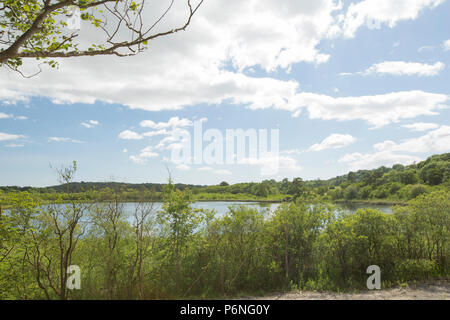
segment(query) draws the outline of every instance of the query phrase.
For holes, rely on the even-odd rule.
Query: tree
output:
[[[355,183],[356,181],[356,173],[354,172],[349,172],[348,175],[348,181],[351,183]]]
[[[69,266],[72,265],[72,260],[75,250],[82,235],[84,234],[87,224],[83,219],[84,215],[91,209],[92,204],[78,201],[74,194],[70,194],[70,185],[77,170],[77,165],[75,160],[72,165],[57,170],[58,179],[65,184],[67,193],[65,199],[61,194],[54,203],[46,207],[38,218],[35,225],[37,230],[32,232],[32,237],[33,249],[28,256],[28,260],[35,270],[36,280],[39,286],[44,292],[48,300],[55,294],[59,299],[64,300],[68,299],[69,293],[67,286],[67,280],[69,276],[67,272]]]
[[[399,181],[400,183],[407,184],[416,184],[419,180],[419,178],[415,170],[409,170],[401,172],[398,175]]]
[[[358,198],[358,190],[356,186],[350,185],[352,186],[347,187],[345,191],[344,196],[346,200],[352,200]]]
[[[228,185],[230,184],[225,181],[224,181],[220,183],[220,186],[230,186]]]
[[[22,64],[22,58],[60,58],[103,55],[129,56],[138,54],[146,49],[149,41],[183,31],[187,28],[196,12],[204,0],[198,0],[197,4],[193,5],[191,0],[187,0],[187,18],[180,26],[163,31],[156,32],[155,30],[173,8],[174,0],[160,13],[158,17],[146,25],[143,21],[149,21],[145,8],[146,0],[43,0],[39,1],[31,0],[0,0],[0,66],[6,66],[17,71]],[[83,40],[79,37],[80,33],[76,26],[69,25],[67,21],[68,16],[73,18],[73,14],[79,15],[80,22],[94,26],[102,35],[103,41],[93,44],[89,47],[82,47]],[[58,64],[53,60],[45,62],[54,67]]]
[[[290,187],[289,194],[294,195],[295,200],[296,199],[302,195],[305,190],[304,182],[303,182],[302,178],[295,178],[292,183]]]
[[[181,270],[183,254],[186,250],[188,242],[201,221],[201,217],[197,216],[196,212],[191,206],[189,190],[184,191],[176,190],[170,178],[168,183],[165,187],[163,194],[164,202],[161,209],[158,213],[158,220],[168,233],[167,243],[171,253],[171,265],[175,265],[175,290],[176,294],[180,294]]]
[[[411,187],[410,192],[410,199],[413,199],[427,192],[427,187],[419,184],[420,185],[415,185]]]
[[[270,188],[267,182],[262,182],[264,183],[260,183],[258,187],[257,195],[263,197],[267,197],[269,194]]]
[[[445,170],[448,166],[446,163],[442,162],[433,162],[423,167],[420,173],[420,176],[422,180],[426,183],[430,185],[438,185],[442,183],[444,178],[444,174]]]

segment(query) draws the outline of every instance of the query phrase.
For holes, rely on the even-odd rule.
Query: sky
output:
[[[197,184],[235,183],[299,177],[306,179],[327,179],[351,171],[418,162],[431,155],[450,151],[450,0],[373,0],[351,1],[319,0],[247,0],[205,0],[186,31],[150,42],[148,50],[136,56],[122,58],[111,56],[60,59],[58,70],[42,66],[42,72],[30,79],[8,70],[0,69],[0,185],[45,186],[58,184],[53,168],[68,165],[75,159],[78,164],[77,181],[112,181],[134,183],[166,183],[169,170],[175,182]],[[279,131],[279,153],[251,158],[249,149],[247,158],[235,163],[174,163],[172,155],[185,141],[179,134],[189,133],[194,137],[195,122],[224,135],[230,129]],[[179,0],[159,27],[162,31],[180,25],[186,16],[186,2]],[[99,38],[98,33],[82,24],[80,34],[85,44]],[[262,174],[261,167],[276,160],[279,170],[272,174]],[[36,60],[26,60],[23,71],[31,74],[38,68]],[[148,22],[155,18],[156,7],[148,15]]]

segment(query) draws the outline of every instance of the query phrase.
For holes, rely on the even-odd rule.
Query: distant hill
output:
[[[176,189],[183,190],[189,188],[195,193],[238,194],[246,194],[265,197],[271,194],[288,194],[293,195],[307,191],[311,191],[320,195],[330,197],[334,200],[341,199],[384,199],[388,198],[397,199],[404,199],[411,198],[411,193],[416,194],[427,191],[426,188],[443,187],[450,187],[450,153],[431,156],[424,161],[406,166],[397,164],[390,168],[384,166],[371,170],[360,170],[326,180],[316,180],[304,181],[298,177],[291,182],[287,178],[280,181],[266,180],[261,183],[250,182],[231,185],[224,181],[217,185],[208,186],[204,185],[182,184],[175,184]],[[82,182],[70,183],[70,191],[75,193],[92,190],[101,190],[107,188],[116,191],[152,191],[161,192],[165,184],[155,183],[147,183],[137,184],[114,182]],[[0,188],[3,192],[30,191],[41,193],[56,193],[65,192],[67,185],[57,185],[48,187],[39,188],[8,186]]]
[[[91,190],[99,190],[103,189],[108,188],[115,191],[130,190],[152,190],[160,192],[166,184],[152,183],[133,184],[129,183],[113,182],[83,182],[74,182],[69,184],[70,192],[81,192]],[[54,192],[57,193],[61,192],[65,192],[67,185],[54,185],[56,186],[43,187],[39,188],[10,186],[0,187],[0,190],[7,191],[36,191],[42,193],[50,193]],[[197,187],[197,188],[205,187],[200,185],[182,184],[175,184],[175,187],[180,190]]]

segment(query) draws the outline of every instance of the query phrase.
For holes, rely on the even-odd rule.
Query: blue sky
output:
[[[299,177],[306,179],[329,178],[352,171],[397,163],[409,164],[435,154],[450,151],[450,19],[450,1],[441,0],[379,1],[344,1],[321,0],[312,5],[307,1],[287,1],[285,7],[269,0],[244,4],[234,0],[207,3],[188,30],[181,35],[158,39],[148,51],[138,56],[127,58],[108,57],[61,60],[59,70],[44,69],[38,76],[28,79],[0,69],[0,185],[44,186],[57,184],[56,177],[48,165],[61,166],[77,160],[79,168],[76,180],[83,181],[163,182],[167,180],[166,165],[177,183],[216,184],[224,180],[230,183]],[[181,165],[169,162],[172,141],[160,144],[174,130],[182,129],[192,133],[192,121],[204,119],[204,129],[214,128],[224,133],[228,129],[280,129],[280,171],[274,175],[261,175],[260,163],[224,165],[188,164]],[[24,70],[32,72],[37,62],[27,60]],[[148,132],[154,132],[166,127],[166,133],[149,137]],[[151,120],[150,126],[141,126],[144,120]],[[86,30],[86,39],[92,35]]]

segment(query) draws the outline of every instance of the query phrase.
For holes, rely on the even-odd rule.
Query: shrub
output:
[[[413,199],[419,196],[420,195],[427,193],[427,187],[423,185],[414,185],[410,190],[410,199]]]

